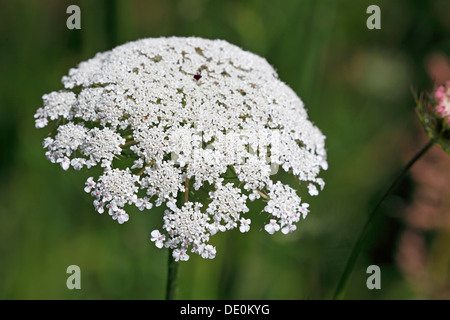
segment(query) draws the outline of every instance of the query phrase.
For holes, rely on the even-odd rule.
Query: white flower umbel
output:
[[[210,193],[210,197],[212,200],[207,209],[206,212],[213,217],[213,223],[209,224],[209,229],[212,236],[218,231],[224,231],[236,228],[239,221],[242,227],[240,232],[245,232],[249,230],[249,222],[243,218],[241,221],[241,214],[248,212],[249,210],[246,204],[247,196],[241,194],[241,190],[234,187],[232,183],[228,183],[227,185],[221,186],[215,191]]]
[[[164,214],[164,223],[163,227],[167,232],[169,236],[165,243],[165,246],[172,249],[181,248],[179,260],[188,260],[190,256],[186,253],[189,246],[193,245],[192,252],[202,254],[205,247],[205,243],[209,240],[209,232],[208,228],[210,219],[208,215],[200,211],[202,204],[198,203],[186,202],[181,209],[176,207],[172,208],[172,210],[166,210]],[[210,257],[209,253],[206,257]]]
[[[303,104],[293,90],[279,80],[275,70],[262,58],[221,40],[171,37],[167,38],[145,39],[125,44],[81,63],[61,79],[65,89],[43,95],[43,105],[35,114],[36,128],[50,127],[51,133],[43,142],[47,158],[67,170],[79,170],[99,166],[103,172],[98,178],[91,177],[86,181],[85,190],[93,196],[95,210],[100,213],[107,211],[112,218],[122,224],[130,218],[124,207],[131,205],[143,210],[162,205],[168,207],[164,214],[162,230],[151,231],[151,239],[158,248],[171,248],[176,261],[185,261],[189,259],[188,251],[212,260],[216,254],[216,248],[208,242],[215,233],[237,228],[244,233],[250,231],[252,217],[247,206],[249,201],[265,201],[264,211],[269,215],[264,229],[271,234],[280,231],[286,234],[294,231],[299,220],[308,214],[308,204],[301,201],[300,196],[317,195],[325,183],[318,175],[327,168],[324,134],[310,122]],[[294,176],[299,184],[306,184],[308,192],[302,195],[299,188],[281,183],[275,174],[278,167]],[[129,168],[124,168],[120,161],[128,157]]]

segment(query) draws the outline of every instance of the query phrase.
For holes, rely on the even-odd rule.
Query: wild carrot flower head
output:
[[[248,201],[264,201],[267,218],[264,229],[271,234],[280,230],[286,234],[294,231],[298,222],[307,216],[309,209],[298,190],[298,184],[304,184],[310,195],[316,195],[325,185],[318,173],[327,169],[325,138],[321,131],[309,121],[303,103],[291,89],[279,79],[274,69],[262,58],[221,40],[171,37],[167,38],[145,39],[125,44],[81,63],[62,78],[64,89],[43,96],[44,105],[35,114],[36,128],[46,128],[53,120],[51,135],[43,140],[47,158],[67,170],[71,168],[78,170],[99,166],[103,169],[98,178],[88,177],[84,190],[93,196],[95,210],[100,213],[107,211],[112,218],[122,224],[130,219],[125,206],[135,206],[142,210],[164,205],[165,209],[161,230],[151,231],[151,240],[159,247],[172,248],[175,260],[189,260],[189,251],[200,255],[204,258],[214,258],[217,249],[208,242],[215,233],[237,228],[242,232],[249,231],[251,224]],[[276,176],[278,167],[296,177],[297,186],[282,184]]]

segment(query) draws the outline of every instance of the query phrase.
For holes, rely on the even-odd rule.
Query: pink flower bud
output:
[[[442,85],[437,88],[434,94],[434,97],[436,101],[436,105],[434,110],[437,115],[445,119],[446,119],[447,125],[450,126],[450,81],[449,81],[444,85],[446,86]]]

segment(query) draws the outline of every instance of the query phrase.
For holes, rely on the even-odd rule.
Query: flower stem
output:
[[[369,230],[371,228],[378,209],[379,209],[381,205],[394,189],[395,187],[405,175],[410,168],[434,145],[435,140],[430,140],[430,142],[426,145],[409,161],[396,178],[387,190],[383,195],[369,215],[368,219],[361,232],[352,250],[343,273],[339,282],[336,290],[334,294],[334,299],[343,299],[345,292],[346,286],[359,254],[362,248]]]
[[[168,272],[166,290],[166,295],[165,299],[168,300],[174,300],[176,292],[177,286],[177,285],[178,263],[174,260],[173,255],[172,256],[173,250],[169,248],[168,257]]]
[[[121,145],[119,146],[122,147],[123,147],[134,144],[137,142],[134,140],[130,140],[125,143]]]
[[[185,185],[185,197],[184,199],[185,203],[189,201],[189,185],[190,179],[188,178],[186,178]]]
[[[173,256],[173,249],[169,249],[168,258],[168,271],[166,287],[166,295],[165,300],[174,300],[176,294],[177,288],[177,284],[178,264],[175,260]],[[177,202],[185,202],[185,203],[189,201],[189,185],[190,179],[187,178],[185,182],[185,189],[184,198],[182,193],[179,192]]]
[[[270,197],[261,191],[257,189],[256,189],[259,195],[265,199],[270,201],[271,200]]]

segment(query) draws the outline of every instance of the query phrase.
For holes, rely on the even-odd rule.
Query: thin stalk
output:
[[[137,176],[141,176],[145,171],[145,170],[147,167],[152,165],[155,161],[155,159],[153,159],[150,163],[146,164],[137,174]]]
[[[166,293],[165,300],[174,300],[176,295],[177,287],[178,264],[173,257],[173,250],[169,248],[168,257],[168,271],[166,287]],[[181,197],[182,193],[179,194],[178,198],[178,202],[182,201],[187,202],[189,201],[189,185],[190,179],[186,179],[185,186],[185,191],[184,198]]]
[[[166,288],[166,294],[165,299],[168,300],[174,300],[176,292],[177,286],[177,285],[178,263],[174,260],[173,255],[172,256],[173,250],[169,248],[168,257],[168,272]]]
[[[129,140],[131,141],[128,141],[125,143],[119,146],[122,147],[123,147],[134,144],[137,142],[133,140]]]
[[[410,168],[433,146],[435,141],[431,140],[428,144],[421,149],[406,165],[398,175],[391,185],[383,195],[369,215],[369,217],[360,234],[352,250],[343,273],[339,282],[336,290],[334,294],[334,299],[343,299],[346,287],[348,281],[357,259],[360,252],[366,239],[366,237],[375,219],[377,211],[396,186],[402,179]]]
[[[257,189],[256,189],[259,195],[265,199],[270,201],[271,200],[270,197],[261,191]]]

